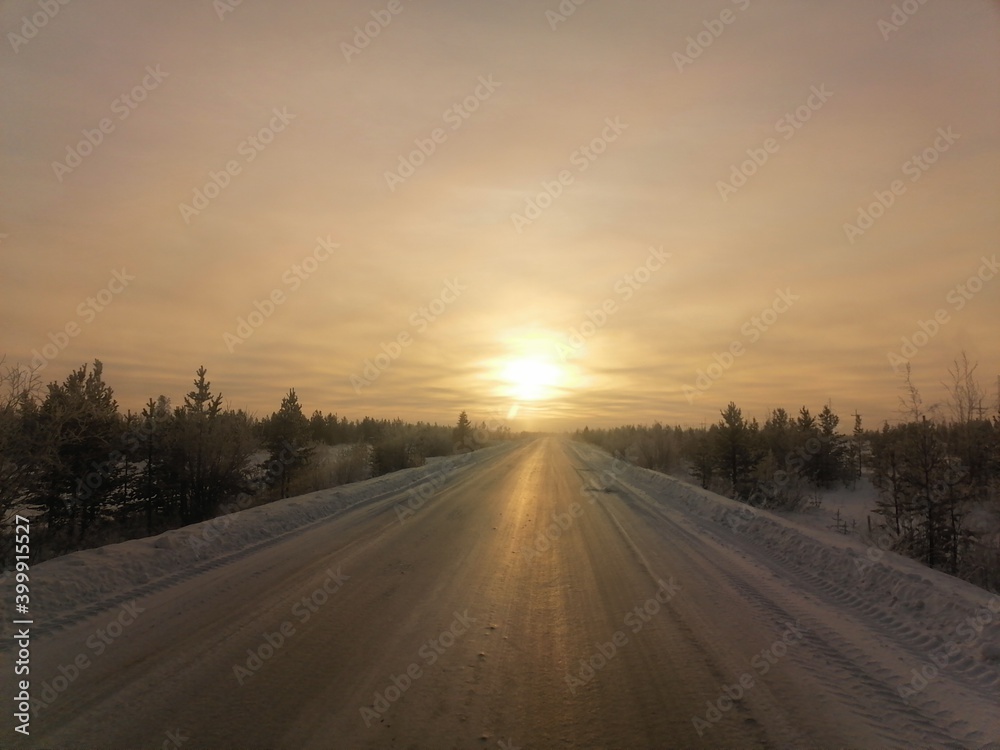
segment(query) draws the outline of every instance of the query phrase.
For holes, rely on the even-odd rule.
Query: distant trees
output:
[[[976,487],[960,459],[949,455],[946,439],[948,430],[924,418],[920,421],[890,427],[886,425],[873,442],[873,483],[881,495],[875,512],[883,517],[883,527],[892,534],[895,550],[920,559],[930,567],[940,567],[957,576],[969,543],[963,524],[967,502],[975,496]]]
[[[32,459],[33,451],[29,441],[28,425],[33,423],[42,386],[36,374],[22,367],[8,365],[0,358],[0,520],[5,528],[9,528],[9,520],[21,501],[31,493],[38,480],[38,468]],[[0,550],[6,556],[6,548]]]
[[[309,489],[317,489],[421,464],[426,457],[453,452],[452,427],[366,417],[356,421],[315,410],[307,419],[295,389],[290,389],[275,412],[263,419],[224,406],[222,394],[214,392],[204,367],[198,369],[191,389],[176,408],[165,395],[149,399],[139,412],[120,413],[112,388],[104,380],[104,366],[98,359],[73,371],[62,381],[42,386],[36,374],[24,368],[6,366],[0,358],[0,510],[4,524],[0,531],[0,554],[10,552],[9,519],[13,512],[30,515],[33,525],[33,553],[40,558],[209,519],[231,498],[251,496],[258,503]],[[484,429],[477,433],[486,441],[510,437],[504,428]],[[320,445],[339,446],[325,453],[323,467],[311,465]]]
[[[794,419],[783,407],[769,412],[761,428],[732,401],[721,412],[719,422],[700,429],[629,425],[610,429],[583,428],[575,436],[639,465],[689,476],[704,487],[756,506],[781,510],[800,509],[810,491],[855,483],[865,470],[878,494],[874,523],[868,522],[873,536],[896,551],[990,589],[1000,590],[1000,418],[1000,392],[994,413],[975,375],[976,367],[963,353],[949,369],[947,408],[926,406],[907,366],[900,403],[904,419],[897,425],[884,424],[879,430],[865,430],[857,411],[851,436],[840,433],[840,419],[829,403],[815,415],[803,405]],[[659,461],[652,456],[673,454],[651,450],[664,435],[678,450],[679,461]]]
[[[990,417],[986,414],[985,396],[974,377],[975,368],[963,354],[949,371],[950,419],[931,420],[924,411],[922,398],[907,368],[901,403],[910,420],[891,427],[887,422],[880,431],[871,435],[871,478],[880,495],[875,512],[882,518],[880,526],[894,550],[991,589],[1000,586],[1000,530],[995,523],[969,523],[976,514],[982,521],[1000,510],[996,506],[1000,481],[1000,414]]]
[[[715,472],[716,466],[715,454],[713,447],[715,440],[714,432],[718,429],[714,424],[709,431],[688,429],[684,434],[680,442],[682,446],[681,453],[688,464],[688,470],[703,488],[709,488]]]
[[[640,466],[660,471],[666,472],[678,465],[680,458],[680,445],[674,431],[655,421],[651,428],[638,435],[635,443],[636,463]]]
[[[395,420],[383,430],[379,439],[372,443],[371,464],[372,475],[377,476],[407,468],[423,465],[426,457],[420,450],[414,432],[408,428],[401,420]]]
[[[309,435],[311,440],[317,444],[335,445],[354,442],[357,438],[354,426],[344,417],[338,421],[337,415],[332,413],[325,415],[319,410],[315,410],[309,420]]]
[[[776,508],[796,508],[803,502],[807,486],[827,487],[848,479],[850,474],[850,455],[845,437],[836,432],[840,420],[829,405],[823,408],[817,421],[805,406],[794,421],[783,407],[776,409],[768,415],[762,428],[755,419],[747,420],[733,401],[720,412],[719,422],[702,429],[667,428],[656,422],[650,427],[631,425],[608,429],[585,428],[577,433],[578,438],[599,446],[640,466],[666,472],[684,471],[703,486],[755,505]]]
[[[649,427],[630,425],[608,429],[585,429],[577,434],[578,438],[599,446],[616,456],[624,458],[639,466],[664,472],[671,472],[678,468],[684,457],[684,447],[683,430],[679,428],[669,428],[658,422]]]

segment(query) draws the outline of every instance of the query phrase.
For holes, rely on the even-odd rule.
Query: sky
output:
[[[306,411],[451,423],[463,409],[474,419],[524,429],[569,429],[630,423],[703,424],[731,400],[761,420],[772,408],[832,405],[848,428],[856,409],[870,427],[899,418],[900,385],[907,362],[927,404],[945,400],[949,365],[965,351],[994,403],[1000,367],[997,325],[1000,314],[1000,4],[979,0],[626,2],[402,0],[363,2],[8,0],[0,3],[0,357],[37,368],[46,383],[98,358],[123,411],[163,393],[179,404],[201,364],[228,404],[264,416],[294,387]]]

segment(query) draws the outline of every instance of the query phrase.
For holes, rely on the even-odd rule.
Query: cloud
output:
[[[274,410],[288,387],[296,387],[307,409],[449,421],[457,409],[505,411],[512,405],[497,377],[504,360],[544,339],[553,348],[609,297],[619,308],[572,357],[565,387],[547,401],[520,406],[535,426],[712,420],[730,398],[758,417],[774,406],[817,408],[828,399],[880,420],[894,413],[898,380],[886,358],[996,246],[1000,164],[997,85],[996,9],[983,3],[927,4],[886,40],[876,23],[893,9],[864,3],[734,2],[734,20],[681,72],[674,59],[728,7],[584,4],[552,30],[544,4],[469,5],[442,0],[408,5],[348,62],[342,49],[372,17],[364,6],[272,6],[244,2],[220,21],[210,2],[174,7],[103,0],[66,6],[28,43],[0,58],[5,142],[0,155],[2,291],[0,352],[24,362],[77,315],[76,309],[118,267],[136,273],[136,283],[69,343],[44,373],[57,379],[82,362],[100,357],[123,406],[134,409],[162,391],[178,402],[202,362],[227,398],[262,414]],[[1000,299],[991,286],[962,309],[912,360],[930,395],[961,348],[977,355],[983,374],[1000,371],[992,340]],[[747,344],[747,352],[692,405],[681,390],[735,340]],[[349,378],[403,332],[414,340],[371,387],[356,393]],[[625,301],[614,285],[639,265],[652,245],[672,253],[670,263]],[[292,292],[283,275],[328,234],[341,249]],[[787,287],[802,299],[752,344],[741,329]],[[230,354],[223,339],[276,288],[288,298]],[[115,126],[61,182],[52,168],[105,118]],[[844,232],[896,179],[907,187],[853,244]],[[410,319],[456,278],[470,288],[418,332]],[[156,64],[170,74],[123,118],[114,101],[132,91]],[[949,126],[961,136],[925,170],[906,169]],[[0,29],[17,31],[36,4],[20,0],[0,8]],[[414,172],[393,190],[385,176],[408,161]],[[746,181],[724,199],[718,186],[742,169]],[[281,131],[268,133],[277,108],[295,115]],[[521,232],[511,218],[546,203]],[[209,198],[195,216],[181,214],[200,191]],[[608,118],[628,124],[613,140],[606,139]],[[807,103],[822,86],[833,93],[819,107]]]

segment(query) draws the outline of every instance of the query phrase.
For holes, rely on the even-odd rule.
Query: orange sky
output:
[[[10,364],[45,357],[44,380],[62,379],[72,367],[99,357],[124,409],[162,392],[178,403],[201,363],[231,405],[269,414],[292,386],[307,410],[450,422],[461,408],[477,419],[517,412],[516,427],[557,428],[635,422],[701,424],[731,399],[761,419],[769,407],[833,404],[846,424],[856,407],[870,423],[896,416],[900,363],[908,358],[928,402],[942,399],[948,364],[964,349],[994,396],[999,369],[1000,269],[994,270],[1000,234],[1000,10],[991,2],[824,2],[598,3],[518,2],[266,3],[262,0],[48,2],[14,0],[0,6],[3,141],[0,153],[0,350]]]

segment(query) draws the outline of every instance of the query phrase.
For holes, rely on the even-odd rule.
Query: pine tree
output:
[[[222,500],[247,488],[248,460],[255,447],[252,437],[250,418],[244,412],[222,411],[222,393],[213,396],[205,367],[199,367],[195,387],[184,399],[184,406],[175,410],[172,433],[170,437],[171,469],[177,477],[179,492],[179,514],[183,523],[192,523],[211,517]]]
[[[903,483],[914,505],[916,520],[918,553],[929,567],[938,567],[944,559],[942,553],[948,537],[947,520],[944,514],[940,484],[948,463],[943,444],[938,438],[933,424],[925,417],[918,421],[903,426]]]
[[[846,478],[847,474],[847,451],[844,438],[836,432],[839,422],[839,418],[832,410],[830,406],[826,404],[818,417],[819,427],[819,445],[814,459],[816,484],[820,487],[829,488],[839,480]]]
[[[716,435],[716,456],[719,469],[729,482],[732,494],[734,498],[746,497],[750,494],[752,473],[760,458],[754,443],[758,431],[746,423],[741,410],[731,401],[722,412]]]
[[[271,415],[265,433],[265,447],[269,450],[269,466],[277,465],[277,479],[281,498],[287,497],[292,476],[309,462],[313,449],[309,444],[310,422],[304,415],[295,390],[290,389],[288,394],[283,398],[278,411]]]
[[[876,504],[875,512],[883,517],[885,527],[889,529],[899,541],[897,551],[908,551],[912,542],[912,526],[911,522],[912,506],[906,493],[901,443],[901,428],[892,428],[886,422],[881,431],[873,436],[872,445],[872,481],[879,494]]]
[[[769,414],[762,430],[762,436],[766,450],[779,462],[783,462],[792,450],[793,434],[792,436],[793,425],[790,417],[785,409],[779,407]]]
[[[863,472],[863,461],[864,431],[862,425],[862,415],[856,411],[853,416],[855,417],[853,432],[854,440],[852,446],[852,463],[855,479],[861,479]]]
[[[103,364],[96,359],[90,372],[85,364],[71,373],[62,384],[50,383],[46,396],[39,409],[35,447],[43,458],[41,472],[46,492],[39,500],[49,529],[61,533],[64,541],[79,541],[110,506],[118,490],[121,477],[121,453],[116,449],[121,432],[121,423],[112,389],[103,381]]]
[[[455,428],[453,432],[453,439],[456,445],[456,452],[460,452],[474,450],[474,441],[472,433],[472,425],[467,413],[463,410],[460,414]]]
[[[173,515],[176,493],[176,483],[171,476],[166,448],[172,416],[169,399],[162,395],[155,399],[150,397],[139,416],[132,442],[133,453],[143,461],[142,476],[137,494],[143,502],[147,532],[152,534],[156,519]]]
[[[691,475],[698,480],[703,488],[709,488],[716,466],[716,455],[714,447],[715,437],[713,433],[718,427],[712,424],[711,431],[699,430],[700,431],[689,430],[685,443],[686,453],[690,466]]]

